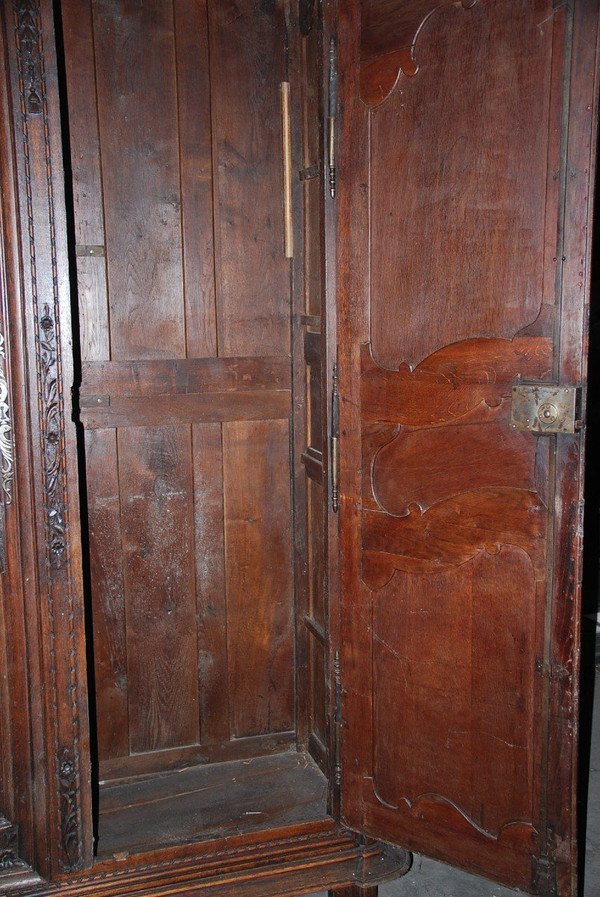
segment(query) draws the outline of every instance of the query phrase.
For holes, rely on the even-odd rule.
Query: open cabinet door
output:
[[[585,375],[585,329],[589,275],[590,195],[593,177],[596,112],[597,4],[591,0],[558,4],[548,0],[436,2],[432,0],[347,1],[339,9],[339,96],[342,118],[338,173],[338,263],[342,574],[341,635],[343,820],[353,828],[538,894],[568,896],[575,882],[575,787],[581,539],[581,391]]]

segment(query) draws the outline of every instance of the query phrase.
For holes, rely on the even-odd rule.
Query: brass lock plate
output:
[[[560,433],[573,434],[582,428],[583,422],[579,419],[580,389],[576,387],[568,387],[544,384],[520,384],[512,388],[511,428],[530,431],[539,435]]]

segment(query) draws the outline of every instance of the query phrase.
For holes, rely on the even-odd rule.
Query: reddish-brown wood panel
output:
[[[65,44],[69,47],[64,59],[67,76],[69,115],[69,138],[75,150],[71,156],[71,171],[73,198],[77,211],[74,220],[74,229],[79,315],[78,326],[81,357],[85,360],[110,358],[110,334],[108,324],[108,300],[103,208],[102,204],[99,124],[97,106],[92,7],[90,3],[82,3],[77,0],[66,0],[61,5]]]
[[[552,18],[541,28],[538,23],[550,12],[546,0],[534,0],[527,15],[519,16],[519,41],[513,39],[513,15],[490,15],[490,3],[481,3],[466,11],[460,4],[446,4],[429,18],[420,35],[415,51],[420,71],[411,79],[407,77],[371,115],[371,230],[373,245],[370,280],[372,297],[371,330],[374,359],[391,369],[400,363],[417,364],[441,346],[476,336],[512,336],[537,320],[545,296],[553,294],[553,271],[545,271],[538,258],[548,224],[545,213],[553,27]],[[397,171],[404,172],[401,198],[391,186],[390,177]],[[391,230],[406,228],[406,236],[395,241],[388,239]],[[402,120],[402,139],[398,140],[397,121]]]
[[[117,454],[117,435],[114,430],[86,432],[85,444],[87,470],[86,487],[88,502],[89,561],[93,630],[94,684],[96,695],[97,729],[96,738],[100,761],[129,753],[129,701],[126,632],[126,602],[121,559],[123,535],[121,513],[119,472]]]
[[[193,426],[195,559],[197,602],[198,656],[198,683],[200,726],[200,739],[202,743],[226,742],[230,736],[227,642],[227,605],[225,589],[225,570],[223,508],[223,472],[222,427],[218,423]]]
[[[283,257],[283,235],[280,83],[286,79],[284,48],[286,43],[283,7],[278,5],[244,5],[228,0],[209,0],[212,117],[213,129],[215,243],[220,355],[259,355],[290,354],[290,263]]]
[[[181,202],[174,28],[172,3],[166,1],[140,5],[132,0],[122,0],[116,9],[112,0],[93,0],[94,40],[101,150],[101,167],[109,279],[109,304],[112,359],[118,360],[185,356],[185,321],[182,272]]]
[[[558,733],[576,701],[576,579],[564,567],[564,546],[576,529],[574,494],[555,458],[576,481],[580,436],[540,438],[511,427],[511,386],[529,380],[580,385],[586,303],[561,287],[563,224],[579,268],[579,291],[585,290],[586,198],[579,177],[589,185],[593,52],[582,65],[580,43],[570,84],[572,12],[548,2],[405,3],[344,4],[340,20],[344,123],[340,165],[339,287],[342,492],[342,554],[343,816],[351,825],[538,893],[570,893],[573,818],[545,801],[558,776],[565,794],[574,769],[570,731],[560,754]],[[573,133],[583,133],[585,164],[571,166],[564,155]],[[597,11],[591,2],[578,11],[578,27],[596,36]],[[563,705],[552,704],[555,653],[561,658]],[[576,191],[580,211],[563,220],[562,203]],[[560,598],[553,583],[554,565],[564,574]],[[360,20],[363,26],[361,50],[352,43]],[[353,193],[344,183],[364,186]]]
[[[194,513],[189,426],[153,428],[122,428],[118,440],[123,538],[123,566],[127,627],[126,631],[129,698],[129,739],[131,752],[137,753],[198,742],[197,649],[195,601],[189,599],[195,595]]]
[[[292,564],[291,545],[289,463],[285,455],[289,453],[289,429],[287,420],[258,422],[231,422],[223,425],[225,543],[228,623],[227,630],[231,733],[232,737],[288,730],[294,727]]]
[[[213,224],[213,174],[211,132],[211,79],[210,74],[207,0],[192,4],[184,0],[173,0],[173,14],[175,29],[180,165],[183,256],[183,274],[185,287],[186,345],[188,358],[217,355],[217,343]]]

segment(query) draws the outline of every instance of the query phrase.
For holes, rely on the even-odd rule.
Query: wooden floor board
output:
[[[237,834],[325,818],[326,812],[327,782],[309,754],[290,751],[276,755],[190,768],[163,773],[131,782],[101,786],[100,799],[98,859],[160,847]]]

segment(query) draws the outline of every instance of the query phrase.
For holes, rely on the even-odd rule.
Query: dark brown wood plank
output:
[[[285,28],[283,7],[275,5],[241,5],[233,0],[209,0],[209,13],[213,132],[213,152],[215,163],[215,241],[219,306],[219,355],[251,355],[288,354],[290,345],[290,264],[283,254],[280,83],[285,80]]]
[[[291,363],[289,358],[283,357],[256,358],[238,357],[215,358],[172,359],[143,361],[105,361],[83,362],[81,394],[107,394],[111,396],[171,395],[175,394],[280,389],[289,389],[291,384]]]
[[[191,4],[185,0],[174,0],[180,157],[183,243],[183,268],[185,299],[186,347],[188,357],[217,355],[217,341],[213,230],[213,200],[211,126],[211,98],[208,35],[207,0]]]
[[[81,407],[80,420],[85,428],[132,427],[190,424],[236,420],[286,420],[290,413],[291,397],[288,391],[265,391],[259,392],[235,392],[148,397],[117,397],[110,400],[110,405],[99,404],[95,407]]]
[[[236,737],[291,729],[294,717],[292,573],[289,468],[289,431],[287,422],[280,421],[226,423],[223,428],[225,534],[228,629],[227,633],[230,692],[230,714],[231,736]]]
[[[120,489],[123,533],[123,570],[126,600],[130,727],[130,751],[139,752],[197,743],[199,734],[198,719],[196,610],[190,427],[163,427],[159,428],[123,429],[118,435]]]
[[[104,225],[102,203],[99,132],[94,61],[94,42],[91,3],[67,0],[61,6],[64,39],[68,50],[65,57],[69,110],[69,136],[71,151],[71,171],[74,206],[74,239],[79,249],[76,256],[79,311],[79,340],[81,356],[85,360],[110,358],[110,341],[108,323],[108,304],[105,254],[93,255],[83,250],[84,246],[104,247]]]
[[[319,639],[312,637],[310,641],[310,648],[309,652],[310,660],[311,694],[311,711],[310,730],[322,745],[327,743],[327,695],[326,658],[327,646],[322,644]]]
[[[103,785],[121,783],[143,776],[147,777],[160,773],[201,765],[251,759],[257,757],[262,757],[293,749],[296,745],[296,732],[290,731],[267,735],[261,735],[212,743],[171,748],[145,753],[119,757],[103,761],[100,765],[100,779]]]
[[[225,588],[225,574],[223,508],[223,474],[222,429],[218,423],[193,426],[194,501],[196,577],[198,628],[198,682],[200,725],[200,739],[202,743],[226,742],[229,738],[229,702],[227,656],[227,612]]]
[[[134,783],[107,787],[102,790],[100,801],[100,856],[105,857],[126,851],[144,850],[192,840],[202,840],[321,819],[326,815],[326,782],[321,772],[307,754],[287,752],[275,756],[177,771]]]
[[[185,357],[185,324],[182,283],[181,205],[177,119],[176,71],[172,3],[168,0],[147,4],[124,0],[116,12],[113,0],[97,0],[94,5],[94,27],[107,255],[109,259],[109,298],[112,355],[113,359]]]
[[[323,155],[323,138],[322,75],[320,54],[322,38],[319,27],[315,26],[302,41],[300,66],[301,74],[302,154],[302,165],[304,169],[318,165],[319,176],[304,181],[302,192],[303,214],[303,275],[302,282],[304,311],[312,315],[320,316],[322,305],[323,277],[323,231],[322,198],[324,170]]]
[[[550,647],[550,670],[568,671],[567,675],[550,675],[548,768],[549,772],[548,823],[552,830],[570,832],[572,840],[562,839],[557,858],[557,893],[577,893],[577,802],[580,790],[572,767],[578,763],[579,700],[581,621],[581,600],[584,476],[584,455],[581,435],[557,440],[556,469],[556,488],[561,500],[556,520],[554,548],[556,563],[553,580],[553,611]],[[592,221],[595,217],[592,184],[598,185],[598,124],[600,81],[597,62],[600,45],[600,23],[597,3],[583,2],[574,6],[570,112],[571,117],[562,176],[566,180],[565,241],[558,256],[565,261],[560,274],[561,329],[556,361],[559,383],[587,383],[587,340],[590,291],[592,280]],[[588,464],[595,464],[594,456],[588,455]],[[558,255],[548,247],[550,258]]]
[[[323,457],[321,452],[309,448],[300,456],[305,469],[306,475],[316,482],[322,485],[324,476],[323,467]]]
[[[125,596],[121,560],[122,538],[119,478],[116,431],[87,431],[85,438],[90,571],[93,625],[94,663],[94,678],[96,697],[97,740],[99,761],[128,754],[129,747],[128,691]]]
[[[309,612],[323,629],[327,630],[327,613],[325,601],[325,579],[326,575],[325,562],[323,555],[324,531],[324,511],[323,506],[326,499],[325,492],[323,485],[311,478],[307,488],[308,496],[308,514],[310,522],[308,544],[309,598]]]

